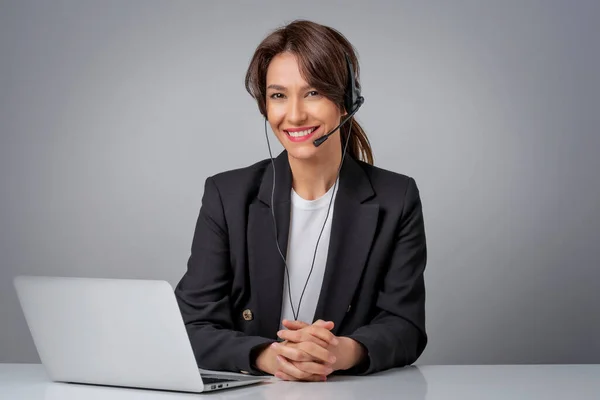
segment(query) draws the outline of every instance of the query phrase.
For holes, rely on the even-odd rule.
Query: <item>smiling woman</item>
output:
[[[289,52],[277,54],[271,61],[266,76],[267,81],[266,112],[271,127],[290,156],[295,159],[304,160],[314,158],[320,158],[322,163],[326,159],[336,160],[341,158],[342,147],[332,140],[321,149],[315,147],[308,139],[324,135],[337,125],[341,119],[343,110],[337,105],[307,83],[299,70],[297,56]]]
[[[248,167],[226,171],[207,178],[187,268],[175,291],[199,368],[267,374],[286,380],[321,381],[332,373],[367,374],[413,363],[426,347],[424,271],[427,257],[425,230],[419,191],[413,178],[373,166],[373,154],[364,131],[353,117],[364,100],[360,94],[358,59],[352,46],[338,30],[309,21],[297,20],[272,32],[259,44],[249,65],[244,84],[254,98],[267,123],[285,151]]]
[[[342,145],[349,138],[349,156],[373,164],[373,154],[365,132],[354,118],[339,129],[339,139],[331,142],[327,150],[319,151],[311,147],[308,139],[323,136],[339,124],[340,118],[348,112],[343,106],[348,77],[346,62],[346,56],[356,68],[354,72],[354,84],[360,89],[359,69],[356,55],[352,45],[337,30],[307,21],[295,21],[282,29],[276,30],[258,46],[248,68],[245,81],[247,90],[257,101],[260,112],[269,122],[273,131],[289,154],[295,158],[319,157],[323,159],[341,159]],[[302,142],[303,146],[290,146],[290,142],[295,143]],[[312,128],[314,132],[306,132]]]

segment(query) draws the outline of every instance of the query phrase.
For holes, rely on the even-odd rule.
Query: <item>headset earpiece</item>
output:
[[[346,52],[345,54],[347,69],[347,73],[348,79],[344,96],[344,103],[345,111],[350,115],[356,108],[362,104],[363,100],[360,89],[356,85],[355,75],[354,72],[353,65],[348,54]]]

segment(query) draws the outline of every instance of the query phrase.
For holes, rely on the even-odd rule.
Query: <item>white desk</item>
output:
[[[489,366],[421,366],[392,370],[366,377],[333,377],[329,382],[317,383],[283,382],[275,379],[268,383],[202,394],[191,394],[150,390],[107,387],[49,382],[42,366],[37,364],[0,364],[0,400],[72,400],[76,399],[95,400],[103,399],[118,400],[174,400],[206,397],[212,399],[296,399],[309,400],[332,399],[392,399],[396,400],[413,399],[512,399],[600,399],[600,365],[511,365]]]

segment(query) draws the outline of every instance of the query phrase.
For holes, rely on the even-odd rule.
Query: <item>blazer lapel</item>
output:
[[[249,211],[247,236],[248,240],[249,276],[252,296],[256,298],[256,308],[255,317],[260,328],[268,337],[275,338],[280,325],[284,276],[285,266],[276,243],[271,201],[273,182],[273,168],[270,164],[266,169],[259,189],[258,200],[250,205]],[[290,194],[292,178],[286,151],[283,151],[275,160],[275,178],[274,209],[276,221],[277,238],[282,255],[286,257],[287,253],[290,219]]]
[[[379,205],[373,202],[365,203],[365,201],[373,197],[374,193],[368,177],[355,160],[347,156],[341,169],[338,192],[336,196],[326,268],[314,320],[320,319],[334,321],[335,325],[332,333],[336,334],[351,302],[361,277],[375,235],[379,213]]]

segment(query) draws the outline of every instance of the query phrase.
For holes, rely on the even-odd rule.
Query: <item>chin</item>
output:
[[[314,159],[317,155],[317,148],[312,145],[312,142],[309,146],[303,146],[299,147],[291,146],[287,149],[288,155],[294,158],[301,160],[307,160]]]

